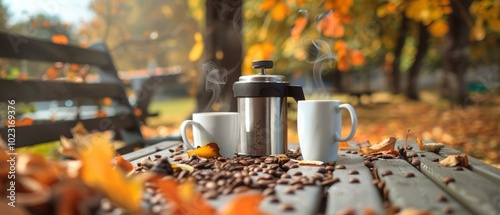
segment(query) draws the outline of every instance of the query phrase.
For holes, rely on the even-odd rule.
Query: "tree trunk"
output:
[[[241,34],[242,24],[242,0],[206,0],[206,25],[205,40],[205,55],[207,62],[213,62],[218,69],[220,77],[216,77],[217,81],[210,83],[211,79],[206,77],[210,71],[202,71],[198,88],[196,112],[223,111],[236,111],[237,107],[236,100],[233,96],[232,87],[241,75],[241,67],[243,59],[242,50],[242,38]],[[209,90],[209,85],[216,88],[221,91]],[[212,108],[215,103],[220,104],[218,109]],[[208,69],[204,66],[204,70]]]
[[[468,93],[465,79],[465,75],[468,65],[469,51],[470,53],[469,44],[470,25],[468,25],[469,13],[469,8],[473,0],[457,0],[451,2],[453,12],[449,16],[448,22],[449,24],[449,31],[447,35],[447,41],[445,45],[444,64],[444,90],[443,95],[447,97],[454,105],[466,106],[469,103],[468,98]]]
[[[419,25],[419,39],[417,49],[417,53],[413,63],[409,70],[408,79],[408,83],[406,93],[407,97],[412,100],[419,100],[418,89],[417,84],[419,73],[422,67],[423,60],[428,50],[429,46],[428,41],[430,36],[426,26],[421,23]]]
[[[394,60],[392,66],[392,71],[389,81],[390,79],[390,85],[392,93],[397,94],[401,92],[400,77],[400,65],[401,57],[405,42],[408,30],[408,21],[409,21],[405,14],[403,12],[402,17],[401,24],[399,32],[399,34],[394,52]]]

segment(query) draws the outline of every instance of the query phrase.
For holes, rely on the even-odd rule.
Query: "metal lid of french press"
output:
[[[267,60],[256,60],[252,62],[252,68],[257,69],[261,69],[261,73],[259,74],[245,76],[241,76],[239,79],[240,82],[246,82],[244,83],[253,82],[276,83],[288,83],[288,82],[284,76],[280,75],[272,75],[266,74],[266,69],[270,69],[274,67],[273,61]]]
[[[265,69],[273,68],[273,62],[268,60],[259,60],[252,62],[252,67],[258,69],[262,69],[260,74],[245,76],[241,76],[238,82],[233,83],[233,91],[235,97],[287,97],[287,88],[289,84],[284,76],[280,75],[269,75],[265,73]]]

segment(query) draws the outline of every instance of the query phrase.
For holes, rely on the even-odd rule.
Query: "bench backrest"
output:
[[[24,80],[0,80],[0,102],[6,102],[13,99],[17,103],[23,102],[50,101],[56,100],[60,101],[71,100],[75,102],[92,100],[97,101],[104,98],[110,98],[127,109],[124,113],[112,116],[89,119],[80,119],[70,120],[47,122],[36,122],[30,126],[16,127],[16,147],[28,146],[44,142],[59,140],[61,135],[71,137],[70,129],[75,126],[77,122],[81,122],[90,130],[115,130],[120,138],[124,140],[126,144],[142,144],[143,140],[138,119],[134,114],[134,109],[128,101],[122,82],[119,78],[111,57],[105,44],[101,42],[92,45],[86,49],[74,46],[56,44],[48,41],[21,36],[0,31],[0,58],[22,59],[38,61],[86,64],[96,67],[100,77],[101,83],[74,83],[58,81]],[[2,139],[7,140],[7,127],[0,129]]]

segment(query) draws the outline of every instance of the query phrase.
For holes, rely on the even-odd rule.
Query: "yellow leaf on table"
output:
[[[259,209],[259,206],[262,201],[264,197],[263,195],[259,194],[247,194],[249,195],[244,195],[237,197],[233,200],[228,203],[222,210],[220,214],[221,215],[230,215],[234,214],[243,215],[262,215],[267,214]]]
[[[125,209],[129,214],[137,214],[141,212],[142,185],[144,181],[137,177],[131,178],[126,178],[123,172],[114,168],[111,161],[115,154],[112,143],[108,140],[101,138],[93,139],[86,148],[82,150],[80,158],[82,162],[81,173],[82,180],[89,186],[102,192],[113,202],[117,205]]]
[[[158,186],[159,192],[174,206],[166,208],[166,210],[170,209],[170,214],[177,215],[212,215],[216,214],[216,210],[209,204],[204,200],[201,194],[196,191],[196,186],[194,182],[190,180],[186,180],[180,184],[172,179],[163,179],[158,181]]]
[[[195,154],[199,156],[200,157],[209,158],[220,157],[219,151],[220,149],[216,143],[209,143],[206,145],[201,147],[187,152],[188,156],[191,156]]]

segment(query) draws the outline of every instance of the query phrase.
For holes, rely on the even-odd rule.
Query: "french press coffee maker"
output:
[[[260,60],[252,62],[252,67],[256,69],[261,69],[261,73],[256,75],[242,76],[239,79],[233,86],[234,95],[237,99],[238,111],[240,119],[240,142],[237,149],[238,154],[255,156],[274,155],[285,153],[287,149],[287,97],[292,97],[297,101],[305,99],[302,87],[298,86],[291,86],[284,76],[280,75],[270,75],[266,74],[266,69],[273,68],[273,61],[265,60]]]

